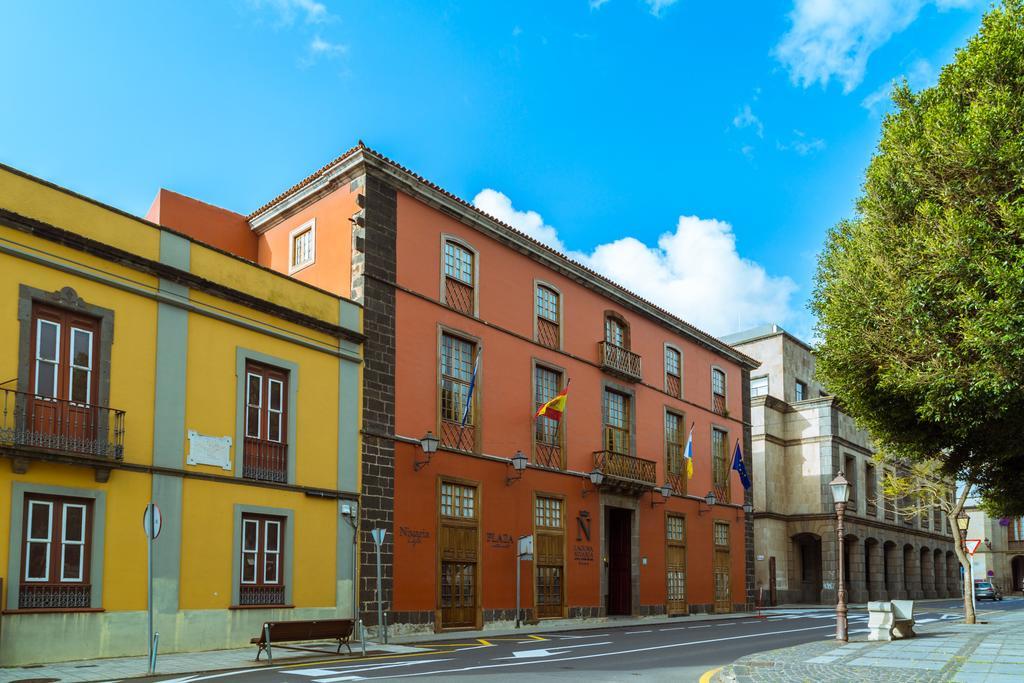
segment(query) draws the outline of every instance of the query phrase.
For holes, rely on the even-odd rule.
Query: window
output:
[[[470,400],[470,388],[472,381],[477,351],[475,343],[443,332],[441,342],[440,374],[441,378],[441,441],[444,446],[466,450],[472,450],[476,442],[475,435],[476,412],[474,401]],[[465,415],[465,427],[462,426]]]
[[[682,353],[677,349],[666,346],[665,353],[666,392],[673,396],[678,397],[682,397]]]
[[[875,516],[877,513],[877,488],[876,471],[874,465],[866,462],[864,467],[865,485],[865,494],[868,516]]]
[[[247,360],[245,368],[245,391],[244,446],[242,476],[246,478],[284,483],[288,481],[288,384],[289,376],[287,370]]]
[[[729,543],[729,527],[728,523],[720,522],[715,522],[714,525],[714,536],[713,534],[714,545],[719,546],[728,547]]]
[[[290,241],[289,250],[290,254],[289,269],[290,274],[314,263],[315,259],[315,220],[311,220],[290,232]]]
[[[563,503],[562,499],[537,496],[536,501],[536,526],[551,529],[560,529],[564,527],[562,511]]]
[[[750,381],[750,392],[751,398],[768,395],[769,391],[769,376],[761,376],[763,377],[752,378]]]
[[[1010,540],[1014,542],[1019,542],[1024,541],[1024,516],[1010,519]]]
[[[858,472],[856,456],[848,454],[844,455],[844,473],[850,485],[850,490],[848,504],[848,510],[855,511],[858,509],[857,502],[858,485],[857,487]]]
[[[239,578],[239,605],[285,605],[285,590],[283,576],[283,556],[285,525],[285,517],[249,514],[243,514],[241,520],[241,574]]]
[[[534,427],[535,455],[535,463],[547,467],[558,469],[563,469],[560,427],[560,421],[546,416],[536,418]],[[562,390],[562,373],[537,364],[534,369],[535,401],[535,410],[555,397]]]
[[[712,386],[712,411],[718,414],[725,415],[727,411],[726,404],[726,376],[724,371],[718,368],[712,368],[711,374]]]
[[[896,509],[896,501],[894,496],[883,494],[884,506],[885,506],[884,515],[886,521],[895,521]],[[883,475],[883,477],[887,475],[892,475],[891,470]]]
[[[18,601],[19,609],[89,608],[91,599],[90,560],[92,528],[92,500],[33,494],[26,494],[24,498],[22,563]]]
[[[467,248],[460,244],[447,239],[444,243],[444,300],[449,307],[472,316],[475,312],[475,254]]]
[[[666,452],[665,456],[669,482],[677,494],[686,495],[687,489],[687,480],[683,455],[685,446],[684,442],[685,420],[682,415],[671,412],[665,412],[665,432],[664,436]]]
[[[475,487],[448,482],[443,482],[441,486],[441,515],[447,517],[461,519],[474,519],[476,515],[475,495],[476,491]]]
[[[678,515],[667,515],[666,520],[666,559],[667,581],[667,613],[671,616],[688,612],[686,602],[686,535],[685,518]]]
[[[795,380],[795,402],[799,402],[805,400],[805,398],[808,398],[807,390],[807,386],[803,381]]]
[[[536,289],[536,337],[537,341],[547,347],[556,349],[560,347],[560,294],[548,286],[537,284]]]
[[[729,472],[727,456],[727,433],[721,429],[713,428],[712,433],[712,464],[713,484],[718,502],[729,502]]]
[[[608,314],[605,319],[605,341],[615,346],[625,349],[629,349],[629,340],[628,327],[624,321],[619,316]]]
[[[606,388],[604,395],[604,403],[603,407],[605,432],[605,449],[619,454],[630,455],[630,397]]]

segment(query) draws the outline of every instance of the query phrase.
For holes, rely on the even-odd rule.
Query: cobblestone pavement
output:
[[[1024,610],[987,616],[985,624],[938,623],[915,627],[918,638],[888,642],[868,642],[864,634],[840,646],[833,640],[805,644],[746,656],[721,670],[712,680],[721,683],[826,683],[884,681],[898,683],[941,682],[964,683],[1019,683],[1024,680],[1024,636],[1019,632],[1024,625]]]

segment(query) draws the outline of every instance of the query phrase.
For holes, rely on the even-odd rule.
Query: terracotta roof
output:
[[[367,146],[360,139],[357,144],[313,173],[280,194],[248,215],[250,221],[258,215],[271,208],[291,195],[298,190],[314,182],[336,166],[359,152],[372,157],[410,176],[415,180],[476,213],[519,237],[548,252],[560,260],[567,262],[584,271],[589,275],[611,286],[631,298],[657,311],[696,336],[701,337],[715,345],[722,345],[728,347],[738,356],[748,360],[752,367],[757,367],[760,363],[725,342],[693,325],[599,273],[489,214],[386,156]]]

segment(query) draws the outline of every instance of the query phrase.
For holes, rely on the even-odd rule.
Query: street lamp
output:
[[[851,486],[841,470],[836,478],[831,481],[829,485],[831,489],[837,515],[838,561],[838,584],[836,613],[837,617],[837,623],[836,640],[844,642],[848,642],[848,631],[846,595],[844,571],[845,567],[844,516],[846,505],[849,499]]]
[[[506,485],[510,485],[512,482],[517,481],[522,478],[522,472],[527,468],[528,460],[521,450],[517,450],[514,456],[511,458],[510,463],[514,470],[516,476],[506,477]]]
[[[742,506],[742,512],[744,516],[751,514],[753,510],[753,505],[749,502],[745,502]],[[739,514],[737,514],[737,520],[738,522],[741,518]]]
[[[420,440],[420,445],[423,452],[426,456],[426,460],[416,460],[414,463],[414,471],[417,471],[430,463],[432,454],[436,452],[439,444],[437,437],[433,435],[430,430]]]
[[[970,521],[970,517],[966,510],[962,509],[957,515],[956,522],[959,533],[961,545],[966,556],[967,554],[966,540]],[[971,600],[973,606],[974,600],[974,580],[972,570],[973,569],[970,557],[967,555],[967,566],[965,572],[965,576],[968,581],[971,588]]]
[[[594,468],[589,474],[589,479],[592,485],[593,489],[588,489],[585,484],[582,492],[582,496],[585,497],[590,493],[598,490],[598,488],[603,482],[604,477],[603,473],[600,469]]]
[[[701,515],[712,510],[717,501],[713,489],[706,494],[704,501],[708,508],[706,511],[698,507],[698,515]]]
[[[673,491],[673,488],[669,482],[665,482],[662,486],[651,489],[651,505],[652,509],[656,505],[665,504],[671,496]],[[663,499],[659,502],[656,502],[654,498],[655,492],[659,493]]]

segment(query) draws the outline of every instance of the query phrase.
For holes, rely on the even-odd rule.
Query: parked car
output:
[[[989,599],[995,601],[1004,599],[1001,592],[991,581],[975,580],[975,596],[976,600]]]

